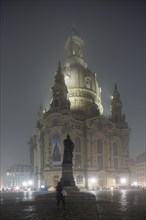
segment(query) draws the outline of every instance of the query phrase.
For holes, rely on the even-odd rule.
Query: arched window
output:
[[[52,158],[52,162],[54,166],[62,165],[61,164],[61,145],[60,136],[58,135],[54,135],[52,139],[52,153],[53,151]]]
[[[117,143],[113,143],[112,149],[113,155],[113,168],[118,169],[119,165],[117,164],[119,163],[118,158],[118,147]]]
[[[116,143],[114,143],[113,146],[113,156],[118,156],[118,147]]]
[[[75,140],[74,144],[75,146],[75,156],[74,154],[75,162],[75,167],[81,168],[81,141],[79,137],[78,136]]]
[[[91,87],[91,78],[89,77],[87,77],[85,78],[86,86],[89,90]]]
[[[58,119],[53,119],[52,124],[53,126],[57,126],[59,123]]]
[[[102,140],[98,139],[100,140],[97,140],[97,152],[98,154],[102,154],[103,152]]]
[[[99,170],[103,168],[103,147],[102,140],[98,139],[97,142],[97,166]]]
[[[75,140],[75,152],[81,152],[81,142],[79,137],[78,136]]]
[[[79,175],[78,174],[76,181],[77,179],[77,184],[83,184],[83,176]]]

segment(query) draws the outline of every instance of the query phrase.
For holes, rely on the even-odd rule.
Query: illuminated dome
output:
[[[92,116],[96,116],[103,113],[103,108],[101,102],[101,89],[98,85],[96,78],[96,74],[91,71],[87,66],[83,58],[82,52],[82,48],[84,44],[84,42],[76,32],[74,31],[71,36],[67,39],[65,46],[65,48],[67,55],[64,66],[64,70],[63,70],[65,78],[65,82],[67,86],[68,90],[68,97],[71,103],[70,107],[72,112],[83,113],[86,115]],[[94,109],[94,111],[91,110]]]

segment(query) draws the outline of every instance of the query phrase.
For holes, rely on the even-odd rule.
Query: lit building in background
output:
[[[136,162],[136,177],[137,177],[136,181],[138,186],[142,187],[146,187],[146,153],[144,153],[142,154],[138,156],[137,155]]]
[[[137,187],[138,184],[137,181],[136,166],[136,161],[135,160],[130,158],[129,161],[129,166],[130,180],[130,185],[133,187]]]
[[[146,153],[141,153],[143,154],[138,155],[135,160],[130,159],[129,167],[130,173],[130,185],[136,188],[145,188],[146,186]]]
[[[6,177],[6,185],[5,187],[10,189],[13,190],[27,189],[28,187],[32,187],[33,183],[31,179],[30,178],[30,165],[14,164],[16,165],[14,165],[10,168],[7,170]]]
[[[82,49],[84,42],[78,34],[74,30],[65,43],[65,49],[67,56],[63,67],[61,69],[61,65],[59,62],[54,82],[52,85],[52,99],[50,103],[50,108],[44,112],[41,106],[38,112],[38,116],[35,128],[29,142],[31,155],[32,175],[34,179],[35,187],[39,189],[41,185],[54,186],[60,180],[62,172],[62,160],[64,147],[63,141],[68,133],[75,145],[73,160],[73,168],[74,178],[78,187],[82,188],[93,189],[125,186],[129,185],[129,141],[130,131],[128,124],[125,120],[125,115],[122,114],[122,103],[116,83],[115,85],[110,106],[111,114],[105,118],[102,104],[101,95],[101,88],[100,88],[96,78],[96,74],[91,71],[83,58]]]

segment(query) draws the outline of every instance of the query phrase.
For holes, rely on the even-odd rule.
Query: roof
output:
[[[30,172],[30,165],[29,165],[15,164],[13,165],[11,165],[13,166],[9,168],[8,171],[9,172]]]

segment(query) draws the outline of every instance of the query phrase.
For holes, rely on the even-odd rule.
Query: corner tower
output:
[[[119,93],[117,88],[117,84],[115,84],[113,95],[111,103],[111,118],[112,122],[116,123],[117,124],[119,125],[117,126],[127,126],[128,128],[128,124],[125,121],[125,116],[126,115],[122,114],[122,102],[120,98],[120,93]]]
[[[68,97],[71,103],[70,107],[72,112],[82,115],[86,118],[94,116],[97,116],[103,113],[103,107],[101,103],[101,89],[98,85],[96,78],[96,74],[91,71],[88,67],[86,62],[85,62],[83,58],[82,49],[84,45],[84,42],[75,29],[74,29],[65,44],[65,49],[67,56],[66,60],[65,61],[63,72],[65,77],[65,82],[67,86],[68,90]]]
[[[61,69],[61,64],[59,61],[58,65],[58,69],[55,76],[55,82],[51,89],[52,89],[53,97],[50,105],[50,109],[49,112],[68,111],[70,110],[70,102],[67,98],[67,93],[68,93],[66,84],[65,84],[64,80],[64,76]]]

